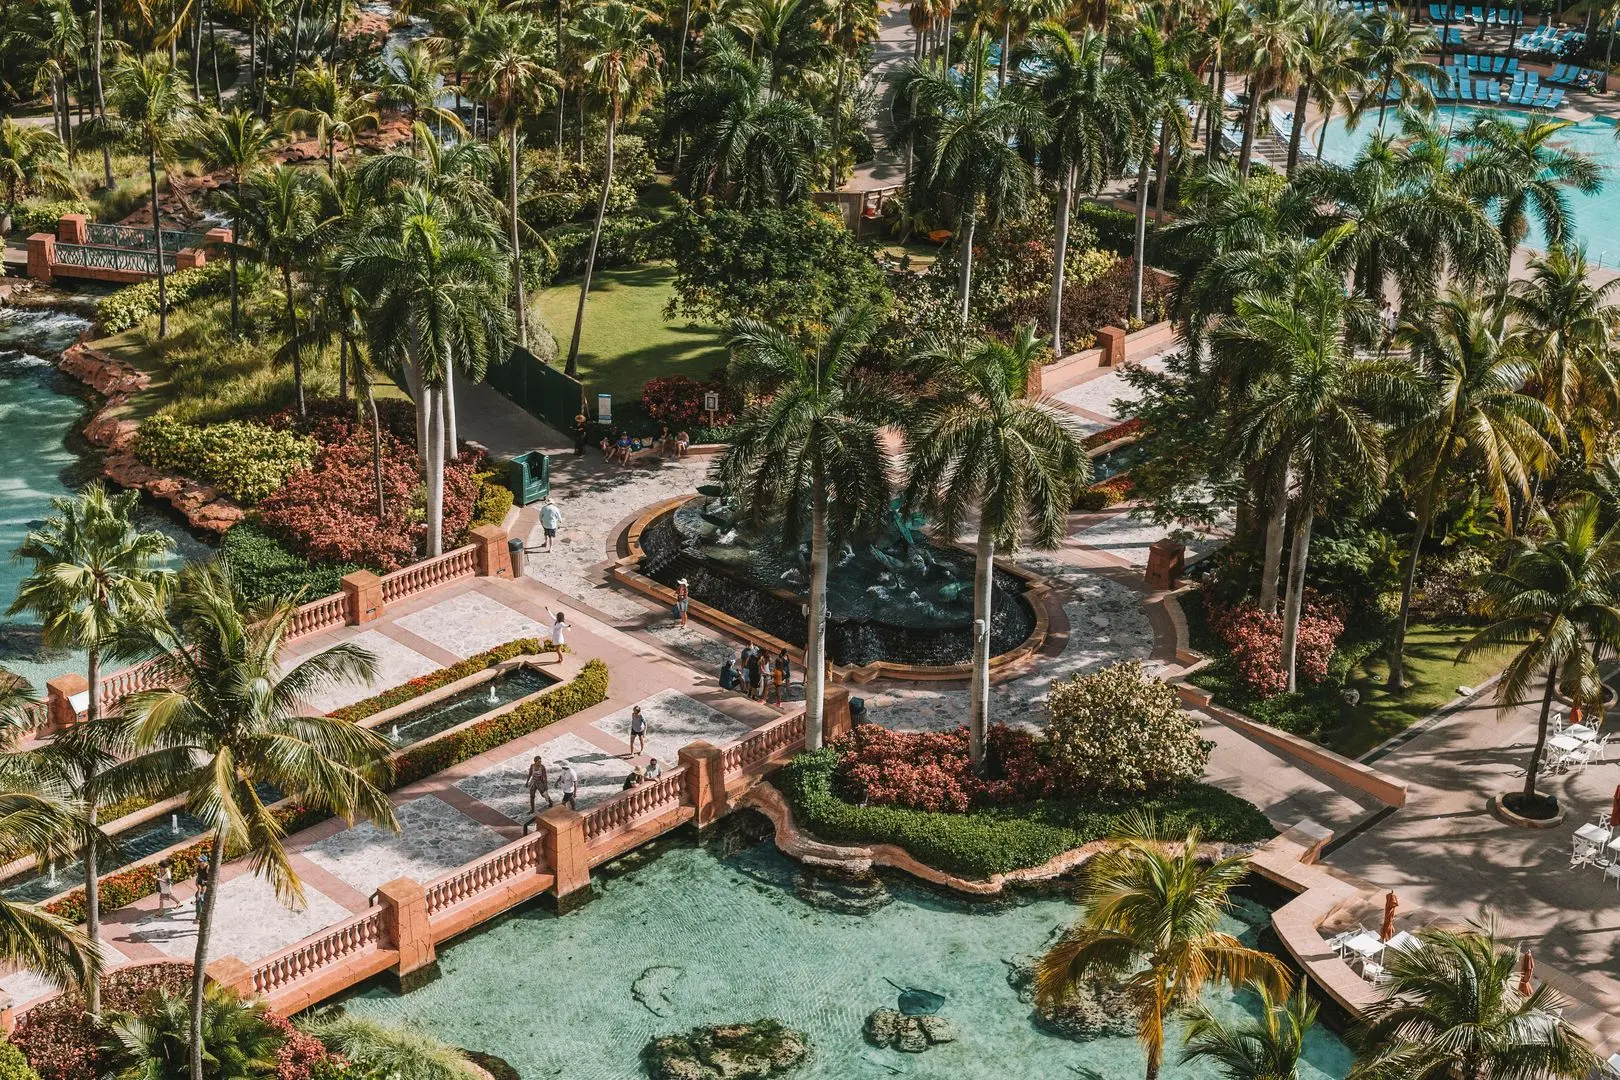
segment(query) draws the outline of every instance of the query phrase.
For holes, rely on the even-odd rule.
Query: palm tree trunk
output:
[[[296,408],[301,421],[307,418],[304,388],[304,376],[302,358],[302,350],[296,342],[298,328],[293,281],[290,263],[282,266],[290,339],[293,343],[291,352],[294,377]]]
[[[207,30],[212,71],[213,94],[216,108],[222,108],[222,88],[219,64],[217,42],[216,21],[210,11],[207,26]]]
[[[441,388],[427,387],[426,392],[428,399],[428,466],[425,478],[427,493],[426,536],[426,555],[430,558],[442,555],[444,474],[443,397]]]
[[[1004,88],[1007,80],[1008,66],[1008,61],[1010,50],[1010,16],[1004,23],[1002,29],[1001,48],[998,67],[998,88]]]
[[[1252,77],[1249,81],[1249,100],[1246,108],[1243,135],[1238,164],[1238,168],[1240,176],[1247,176],[1250,168],[1258,122],[1258,116],[1262,95],[1259,78]]]
[[[306,0],[299,0],[294,17],[291,39],[291,50],[288,73],[290,79],[298,68],[301,36],[302,19]]]
[[[441,406],[444,414],[443,425],[445,434],[444,451],[446,463],[452,461],[459,455],[459,432],[455,413],[454,370],[453,364],[447,363],[446,368]]]
[[[385,490],[383,480],[380,415],[376,406],[371,380],[367,377],[364,384],[366,400],[371,418],[373,438],[373,468],[377,506],[377,515],[379,522],[386,519]],[[357,378],[361,375],[357,357]]]
[[[1527,765],[1525,783],[1522,794],[1526,810],[1536,794],[1536,783],[1547,738],[1549,715],[1556,684],[1556,668],[1550,665],[1547,672],[1546,682],[1538,720],[1538,736],[1531,757]]]
[[[515,315],[515,320],[519,344],[527,348],[526,306],[522,273],[518,212],[517,207],[518,173],[518,122],[515,116],[510,128],[508,211],[510,220],[510,236]]]
[[[610,190],[613,171],[616,128],[618,105],[616,101],[610,103],[602,190],[594,227],[589,245],[573,331],[564,373],[572,377],[577,374],[577,361],[581,338],[583,319]]]
[[[684,62],[689,40],[689,29],[691,9],[691,0],[683,0],[680,33],[680,37],[677,46],[677,86],[684,85]],[[684,147],[684,133],[678,133],[673,173],[678,176]]]
[[[989,667],[991,647],[991,619],[993,610],[994,566],[995,543],[991,533],[981,520],[976,547],[974,582],[973,665],[970,699],[970,761],[976,770],[983,771],[988,717]]]
[[[158,194],[155,146],[148,140],[148,163],[150,200],[152,212],[152,226],[155,245],[159,316],[159,341],[166,338],[168,312],[161,219]]]
[[[86,934],[99,952],[100,938],[98,848],[95,836],[98,812],[98,795],[93,764],[85,776],[84,789],[87,821],[92,835],[82,854],[85,885],[86,911]],[[89,725],[95,725],[99,717],[100,689],[100,648],[92,647],[87,650],[88,699],[86,720]],[[87,1011],[91,1018],[99,1019],[101,1011],[100,972],[95,970],[85,987]]]
[[[1423,543],[1432,515],[1435,483],[1421,504],[1403,581],[1400,608],[1389,660],[1389,672],[1386,685],[1389,690],[1398,691],[1404,688],[1403,653],[1411,603]],[[1437,470],[1436,482],[1441,475]]]
[[[103,0],[96,0],[94,7],[93,26],[93,70],[92,75],[96,114],[101,117],[105,117],[105,103],[103,77],[102,73],[104,32]],[[102,150],[105,186],[110,189],[113,184],[110,156],[110,148],[104,144]]]
[[[1325,142],[1328,123],[1333,115],[1333,108],[1330,102],[1325,109],[1323,118],[1319,129],[1316,156],[1318,161],[1324,160],[1325,152]]]
[[[1215,99],[1211,106],[1208,142],[1206,149],[1208,158],[1212,161],[1219,155],[1225,124],[1225,91],[1227,74],[1217,53],[1218,78]]]
[[[805,655],[805,743],[807,751],[822,747],[826,669],[826,601],[829,555],[829,539],[826,482],[820,467],[816,466],[811,495],[811,541],[810,550],[809,611]]]
[[[1138,182],[1138,200],[1134,249],[1135,264],[1134,269],[1131,302],[1131,318],[1142,320],[1145,255],[1145,241],[1148,199],[1148,186],[1152,157],[1152,147],[1149,143],[1143,150]]]
[[[1286,169],[1291,174],[1299,158],[1305,114],[1308,103],[1309,87],[1302,82],[1296,93],[1292,127],[1290,135]]]
[[[1157,166],[1155,202],[1155,224],[1162,224],[1164,215],[1169,169],[1169,132],[1166,125],[1161,124]]]
[[[968,326],[970,307],[973,241],[976,224],[975,215],[970,211],[963,211],[964,222],[959,247],[960,270],[959,275],[959,314],[960,326],[964,329]],[[965,204],[971,200],[964,199]]]
[[[1268,614],[1275,612],[1277,603],[1278,580],[1281,567],[1287,508],[1287,465],[1285,460],[1275,466],[1266,493],[1266,513],[1264,537],[1264,550],[1258,604],[1260,610]]]
[[[240,217],[233,213],[231,245],[229,249],[229,279],[232,337],[236,337],[240,331],[239,272],[239,254],[236,246],[241,234]],[[241,179],[238,171],[233,187],[237,206],[241,206]]]
[[[829,175],[829,192],[836,192],[839,188],[840,171],[839,166],[842,111],[842,99],[845,81],[845,56],[841,50],[838,56],[838,69],[832,106],[833,112],[831,147],[831,161]]]
[[[345,21],[345,5],[343,0],[338,0],[335,6],[334,27],[334,38],[329,56],[329,62],[335,68],[338,62],[341,48],[341,37]]]
[[[204,992],[207,981],[206,967],[212,920],[221,883],[225,845],[223,833],[216,829],[212,844],[207,887],[196,898],[197,940],[195,950],[191,994],[189,1061],[191,1080],[204,1080],[202,1030]]]
[[[1301,492],[1288,573],[1288,587],[1285,605],[1282,643],[1283,661],[1287,677],[1287,688],[1290,693],[1298,690],[1296,664],[1298,629],[1302,612],[1304,584],[1314,512],[1312,486],[1308,482]]]
[[[1050,304],[1051,346],[1054,358],[1061,358],[1064,354],[1062,342],[1061,324],[1064,278],[1075,168],[1071,163],[1064,173],[1056,215],[1054,267],[1052,293]]]

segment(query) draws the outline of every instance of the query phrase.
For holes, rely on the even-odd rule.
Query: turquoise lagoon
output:
[[[794,1080],[906,1077],[921,1080],[977,1080],[981,1078],[1131,1080],[1144,1072],[1145,1059],[1133,1040],[1110,1038],[1082,1044],[1042,1033],[1008,981],[1009,962],[1040,950],[1073,917],[1073,904],[1064,898],[1029,898],[998,904],[968,904],[889,879],[891,902],[867,915],[844,914],[807,901],[806,878],[767,841],[723,857],[710,847],[671,841],[598,879],[596,900],[562,918],[531,907],[440,951],[441,978],[404,996],[375,985],[346,999],[349,1011],[422,1028],[457,1045],[501,1056],[526,1080],[630,1080],[645,1076],[638,1057],[648,1040],[699,1026],[774,1017],[809,1034],[815,1055]],[[870,1047],[861,1036],[864,1020],[873,1009],[896,1006],[896,984],[933,990],[947,997],[941,1012],[960,1029],[960,1040],[914,1055]],[[1302,1080],[1341,1080],[1350,1068],[1351,1054],[1332,1033],[1320,1026],[1310,1039]],[[1168,1080],[1219,1077],[1212,1065],[1179,1065],[1179,1024],[1162,1075]],[[1229,928],[1254,944],[1267,917],[1259,906],[1241,901]],[[1251,995],[1210,994],[1215,1010],[1234,1017],[1257,1006]]]

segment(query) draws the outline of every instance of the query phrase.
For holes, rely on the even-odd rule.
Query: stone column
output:
[[[229,228],[220,227],[206,230],[204,245],[221,247],[232,242],[232,233]]]
[[[9,993],[0,990],[0,1035],[8,1036],[14,1031],[16,1024],[16,1019],[13,999]]]
[[[1180,541],[1164,538],[1150,545],[1149,559],[1145,572],[1146,584],[1153,589],[1163,591],[1171,589],[1183,572],[1185,545]]]
[[[852,730],[852,719],[850,707],[850,690],[844,686],[835,686],[826,688],[824,696],[823,731],[823,744],[830,744]]]
[[[206,251],[201,247],[180,249],[175,255],[175,261],[176,271],[197,268],[205,265],[207,261]]]
[[[74,213],[62,215],[58,219],[57,237],[58,241],[65,244],[84,245],[89,244],[88,220],[86,215]]]
[[[583,830],[583,816],[576,811],[560,804],[541,812],[534,820],[542,836],[542,852],[554,876],[553,891],[560,912],[587,898],[590,879],[590,862]]]
[[[678,765],[686,767],[687,801],[694,809],[694,823],[700,828],[709,825],[725,814],[728,808],[723,757],[723,750],[706,741],[700,740],[678,749]]]
[[[475,556],[478,576],[512,577],[512,560],[507,547],[508,535],[499,525],[484,525],[471,530],[470,541],[475,547]]]
[[[49,680],[46,685],[47,692],[46,705],[47,727],[53,731],[65,729],[77,723],[82,710],[73,703],[74,696],[86,695],[89,688],[88,679],[77,673],[68,673]],[[89,704],[86,696],[85,705]]]
[[[49,281],[53,280],[54,251],[57,237],[49,233],[36,233],[29,236],[27,242],[27,276],[33,280]]]
[[[372,572],[361,570],[345,575],[341,580],[341,587],[347,601],[347,622],[351,625],[360,625],[380,618],[385,611],[380,578]]]
[[[252,969],[243,961],[235,955],[228,955],[209,962],[206,966],[206,975],[210,982],[248,997],[253,996],[252,981]]]
[[[1097,329],[1097,346],[1103,350],[1100,366],[1109,367],[1122,365],[1125,359],[1125,346],[1126,330],[1120,327],[1106,326]]]
[[[426,905],[425,891],[419,883],[409,877],[399,877],[380,886],[377,892],[381,913],[380,919],[384,936],[398,953],[398,961],[392,973],[402,978],[436,963],[436,953]]]

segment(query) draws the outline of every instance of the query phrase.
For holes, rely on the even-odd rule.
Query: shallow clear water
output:
[[[116,834],[117,852],[102,854],[97,868],[99,877],[201,834],[203,830],[203,823],[187,814],[176,814],[173,825],[168,815]],[[83,873],[81,859],[58,861],[54,875],[47,869],[31,876],[16,879],[0,889],[0,894],[8,900],[37,903],[82,883]]]
[[[500,674],[487,682],[458,693],[410,714],[407,719],[384,726],[378,730],[398,746],[417,742],[545,688],[552,681],[536,670],[523,666]]]
[[[1576,238],[1586,246],[1589,260],[1595,265],[1613,266],[1620,262],[1620,143],[1616,142],[1616,122],[1595,116],[1581,121],[1562,131],[1555,145],[1585,153],[1604,168],[1604,187],[1594,194],[1567,193]],[[1378,126],[1375,112],[1363,118],[1355,130],[1350,130],[1344,117],[1333,117],[1327,125],[1324,159],[1337,164],[1347,163],[1370,141]],[[1439,118],[1460,130],[1485,113],[1508,117],[1520,124],[1528,113],[1518,110],[1452,104],[1438,109]],[[1527,245],[1544,250],[1546,245],[1539,224],[1532,218]],[[1313,129],[1308,132],[1314,149],[1320,131]],[[1397,121],[1392,110],[1387,123],[1392,125]]]
[[[564,918],[529,909],[440,952],[442,978],[405,996],[375,987],[347,999],[351,1011],[423,1027],[451,1043],[503,1056],[525,1079],[624,1080],[644,1076],[638,1054],[650,1039],[704,1025],[775,1017],[808,1033],[815,1055],[794,1080],[843,1080],[894,1076],[948,1080],[993,1076],[1125,1080],[1142,1075],[1144,1057],[1131,1039],[1077,1043],[1038,1032],[1007,980],[1008,961],[1041,950],[1051,934],[1071,921],[1073,905],[1064,899],[1038,899],[1012,905],[972,906],[890,881],[894,901],[867,916],[838,914],[807,904],[795,891],[796,868],[766,843],[725,858],[694,846],[672,846],[637,868],[598,882],[598,899]],[[961,1039],[917,1055],[874,1049],[860,1035],[871,1010],[896,1006],[896,989],[886,980],[939,992],[948,999],[941,1012],[961,1029]],[[1330,1032],[1319,1027],[1311,1039],[1301,1078],[1338,1080],[1347,1074],[1351,1054]],[[678,969],[660,1017],[631,996],[635,981],[655,965]],[[1218,1077],[1209,1065],[1181,1066],[1174,1048],[1162,1075],[1169,1080]],[[1253,942],[1265,915],[1247,904],[1229,928]],[[1222,992],[1211,997],[1217,1011],[1234,1016],[1254,1003]]]
[[[3,615],[29,569],[10,557],[29,529],[50,515],[50,498],[73,493],[96,474],[94,451],[71,438],[86,410],[85,401],[75,393],[73,383],[54,369],[53,362],[88,324],[86,320],[62,311],[0,309],[0,466],[0,666],[25,677],[41,692],[46,679],[71,670],[83,671],[83,655],[61,650],[47,651],[41,647],[36,623]],[[177,541],[179,557],[192,557],[209,550],[158,509],[143,508],[142,526],[162,529]]]

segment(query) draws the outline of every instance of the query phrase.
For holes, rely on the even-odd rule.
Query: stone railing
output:
[[[290,984],[305,978],[322,968],[333,965],[362,950],[369,950],[382,943],[381,912],[373,911],[356,916],[325,931],[302,940],[274,954],[251,969],[251,984],[254,994],[269,995]]]
[[[587,846],[597,840],[632,828],[641,820],[654,817],[671,808],[680,806],[686,798],[687,784],[685,767],[677,767],[650,784],[643,784],[614,796],[584,813],[582,824],[584,838]]]
[[[790,746],[802,746],[805,738],[805,715],[801,712],[776,721],[758,730],[748,737],[725,748],[722,757],[724,773],[728,777],[744,771]]]
[[[348,599],[346,594],[340,592],[303,605],[296,610],[289,625],[287,637],[291,639],[346,625],[348,621]]]
[[[534,871],[544,864],[541,834],[536,834],[499,849],[480,860],[425,886],[426,910],[430,917],[518,875]]]
[[[100,684],[101,706],[106,709],[110,709],[131,694],[158,688],[158,660],[148,660],[123,669],[102,678]]]
[[[478,572],[477,545],[467,545],[431,559],[425,560],[381,577],[382,598],[384,603],[391,603],[411,594],[464,577],[471,576]]]

